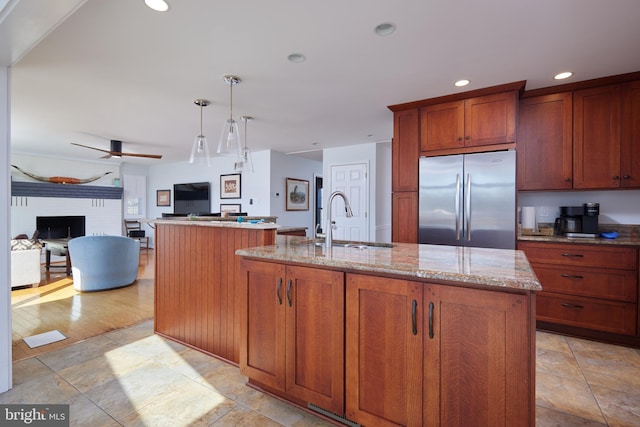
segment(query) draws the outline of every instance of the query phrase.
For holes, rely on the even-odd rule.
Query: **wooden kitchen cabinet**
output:
[[[419,144],[419,137],[420,133],[419,124],[419,113],[417,108],[399,111],[394,113],[394,135],[392,145],[392,192],[418,192],[418,187]]]
[[[402,243],[418,243],[418,209],[419,197],[418,192],[397,192],[392,194],[392,241]]]
[[[404,426],[535,425],[534,408],[535,331],[532,325],[534,298],[524,295],[359,275],[347,274],[346,319],[347,341],[346,360],[347,391],[346,396],[347,418],[366,426]]]
[[[425,284],[423,308],[424,316],[424,390],[423,425],[428,426],[535,426],[535,373],[535,330],[531,327],[535,310],[535,301],[523,295],[439,285]]]
[[[559,190],[572,188],[573,166],[572,167],[573,126],[572,92],[553,94],[528,98],[520,100],[517,146],[517,190]]]
[[[427,106],[420,108],[420,151],[426,153],[440,150],[455,149],[509,143],[515,142],[516,132],[517,92],[509,91]]]
[[[346,418],[365,426],[422,426],[422,356],[423,352],[422,307],[422,283],[362,275],[348,274],[346,289],[346,378]],[[412,310],[415,303],[415,318],[412,317]]]
[[[638,303],[638,249],[631,247],[608,247],[600,245],[566,244],[520,241],[517,249],[524,250],[543,287],[543,291],[537,294],[537,317],[538,325],[551,330],[557,330],[553,325],[564,325],[576,328],[570,333],[587,337],[594,337],[589,331],[628,336],[637,336]],[[616,341],[615,335],[610,335],[609,340]],[[596,338],[607,338],[607,335],[600,335]]]
[[[617,188],[621,186],[620,165],[621,105],[621,86],[617,84],[575,91],[573,100],[574,106],[573,171],[574,180],[572,188]]]
[[[634,81],[622,84],[622,123],[621,156],[621,186],[625,188],[640,188],[640,81]]]
[[[246,289],[247,309],[242,320],[244,340],[241,347],[240,358],[240,371],[254,382],[274,392],[279,392],[303,402],[308,402],[334,413],[344,414],[344,273],[335,271],[248,260],[243,260],[242,264],[246,277]]]

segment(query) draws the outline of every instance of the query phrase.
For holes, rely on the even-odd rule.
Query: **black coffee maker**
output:
[[[585,203],[581,206],[560,206],[560,217],[555,220],[554,229],[555,235],[562,235],[568,237],[589,237],[593,238],[598,236],[598,225],[599,203]]]

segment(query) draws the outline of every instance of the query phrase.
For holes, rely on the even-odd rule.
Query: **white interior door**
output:
[[[332,205],[332,220],[335,221],[336,228],[333,232],[333,238],[336,239],[362,241],[369,241],[369,199],[368,166],[365,162],[356,164],[338,165],[331,166],[331,191],[326,195],[327,197],[335,191],[343,191],[347,196],[353,212],[353,218],[346,218],[344,203],[340,197],[335,198]]]

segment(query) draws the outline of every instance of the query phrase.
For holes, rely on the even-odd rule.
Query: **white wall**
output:
[[[270,194],[269,195],[271,206],[271,214],[278,217],[277,222],[285,226],[303,227],[307,227],[307,236],[312,237],[315,229],[314,220],[315,205],[314,188],[314,177],[318,175],[322,175],[322,162],[312,160],[298,156],[292,155],[286,155],[272,150],[271,155]],[[309,181],[309,211],[286,211],[286,178],[292,178]],[[274,196],[277,192],[280,196]]]
[[[201,182],[211,182],[211,212],[220,212],[220,204],[241,204],[242,211],[251,216],[269,216],[269,151],[253,152],[254,173],[243,172],[241,178],[241,199],[220,199],[220,176],[235,173],[233,167],[234,159],[222,157],[213,157],[211,167],[190,164],[186,162],[153,165],[149,167],[149,178],[147,182],[147,217],[152,219],[161,217],[163,213],[173,213],[173,185],[178,183]],[[165,207],[156,206],[156,190],[171,190],[171,206]]]
[[[579,206],[587,202],[595,202],[600,204],[599,224],[640,224],[640,190],[609,190],[605,191],[571,191],[549,192],[518,192],[518,206],[537,206],[536,213],[538,222],[553,223],[559,212],[559,206]]]
[[[375,177],[375,185],[371,187],[375,190],[375,210],[376,228],[375,241],[380,242],[391,242],[392,230],[392,187],[391,183],[392,163],[391,161],[392,147],[391,141],[376,144],[376,149],[377,169]]]

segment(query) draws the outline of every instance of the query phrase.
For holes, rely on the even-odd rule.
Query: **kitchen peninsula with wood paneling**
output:
[[[235,364],[239,363],[239,351],[242,338],[240,334],[240,320],[246,306],[242,291],[244,284],[240,271],[240,259],[234,255],[237,249],[274,244],[277,227],[274,218],[262,218],[244,217],[240,223],[234,218],[219,218],[199,217],[195,218],[155,220],[155,320],[154,329],[156,333]]]
[[[349,420],[365,426],[535,425],[535,293],[542,288],[522,251],[409,244],[368,244],[340,242],[329,250],[322,243],[298,238],[277,237],[277,244],[235,251],[242,259],[245,301],[241,321],[240,369],[252,386],[303,407],[315,410],[335,420]]]

